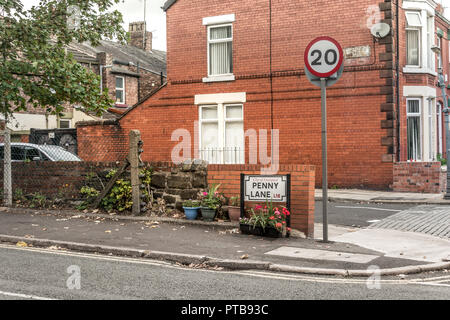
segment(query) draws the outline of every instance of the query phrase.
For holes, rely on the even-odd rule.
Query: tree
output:
[[[99,115],[114,102],[108,96],[107,90],[100,92],[100,77],[76,62],[71,54],[66,51],[66,46],[72,42],[81,43],[87,41],[96,46],[102,38],[115,38],[121,42],[125,41],[125,33],[121,26],[122,16],[118,11],[109,11],[112,5],[121,0],[40,0],[39,4],[26,11],[20,0],[0,0],[0,112],[4,115],[6,124],[13,111],[24,111],[31,107],[44,109],[47,114],[58,114],[62,112],[66,103],[79,104],[89,111]],[[6,205],[12,205],[11,170],[11,153],[9,132],[5,129],[4,142],[4,200]]]
[[[115,39],[122,42],[125,40],[125,33],[121,26],[122,16],[119,11],[110,11],[111,6],[120,0],[41,0],[38,5],[26,11],[20,0],[0,0],[0,97],[3,101],[0,111],[4,114],[6,119],[15,111],[24,111],[31,107],[38,108],[44,108],[47,114],[58,114],[63,111],[65,103],[80,104],[85,110],[99,114],[113,103],[108,96],[107,90],[100,92],[100,77],[76,62],[71,54],[66,51],[66,46],[72,42],[89,42],[96,46],[102,38]]]

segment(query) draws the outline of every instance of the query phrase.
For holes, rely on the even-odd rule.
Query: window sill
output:
[[[231,81],[235,81],[235,77],[233,74],[231,75],[215,76],[211,76],[203,78],[203,82],[205,83],[214,82],[222,82]]]
[[[414,74],[431,74],[429,75],[437,76],[437,72],[431,70],[427,68],[423,68],[406,66],[406,67],[403,68],[403,73]]]

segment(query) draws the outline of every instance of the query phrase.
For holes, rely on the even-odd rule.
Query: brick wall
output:
[[[67,199],[80,197],[80,189],[84,184],[86,177],[90,174],[104,172],[114,168],[118,168],[120,164],[116,163],[78,162],[58,162],[44,161],[42,162],[29,162],[31,163],[15,162],[12,163],[12,175],[13,195],[15,190],[20,189],[26,194],[39,193],[48,197],[54,199],[62,195]],[[1,162],[0,173],[1,180],[3,178],[3,162]]]
[[[387,189],[392,182],[393,140],[392,37],[374,42],[367,26],[367,6],[381,7],[381,19],[392,17],[390,3],[376,0],[366,1],[355,1],[323,2],[324,11],[307,5],[303,2],[281,1],[273,3],[272,50],[272,65],[273,77],[271,86],[269,47],[268,2],[259,0],[246,3],[240,1],[214,2],[178,0],[167,12],[168,42],[168,85],[122,118],[119,123],[124,130],[139,129],[146,146],[143,156],[145,160],[170,161],[172,149],[179,141],[171,141],[171,133],[179,128],[189,130],[194,145],[194,121],[199,119],[198,106],[194,104],[194,95],[220,93],[246,92],[246,102],[244,106],[244,129],[271,129],[271,100],[273,91],[273,129],[280,129],[280,164],[311,164],[317,167],[316,185],[321,187],[321,131],[320,90],[309,83],[304,74],[303,52],[308,42],[324,33],[337,39],[344,47],[371,46],[371,57],[345,60],[346,68],[342,79],[328,90],[328,131],[330,186]],[[202,18],[231,13],[237,15],[233,26],[233,71],[237,81],[204,84],[201,79],[207,75],[207,29],[202,23]],[[328,19],[326,15],[342,11],[343,7],[346,12],[334,19]],[[322,28],[318,30],[315,26],[320,24]],[[334,28],[337,22],[341,28]],[[192,147],[191,156],[195,153]]]
[[[393,190],[400,192],[413,192],[434,193],[438,193],[444,190],[445,186],[441,185],[441,162],[400,162],[394,164],[393,170],[394,176]]]
[[[77,132],[78,156],[84,161],[110,162],[115,161],[121,161],[125,159],[128,153],[128,132],[124,132],[115,120],[107,120],[105,121],[97,121],[81,122],[77,123]]]
[[[299,230],[305,233],[309,237],[314,237],[314,188],[315,170],[314,166],[302,165],[280,165],[279,174],[291,174],[291,227]],[[240,194],[240,173],[251,174],[260,174],[261,166],[255,165],[208,165],[208,184],[221,184],[220,191],[225,193],[226,197],[237,196]]]

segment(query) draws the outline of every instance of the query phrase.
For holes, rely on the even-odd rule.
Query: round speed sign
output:
[[[338,42],[332,38],[324,36],[314,39],[307,47],[305,51],[305,65],[312,74],[320,78],[328,78],[339,70],[342,65],[344,57],[342,48]]]

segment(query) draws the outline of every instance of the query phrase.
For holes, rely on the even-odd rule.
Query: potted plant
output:
[[[207,192],[203,192],[201,195],[201,211],[202,217],[204,221],[213,221],[216,215],[217,209],[221,207],[223,199],[223,195],[222,195],[217,191],[220,186],[220,184],[216,185],[212,185]]]
[[[200,201],[192,200],[188,200],[183,202],[183,208],[187,219],[190,220],[196,220],[198,213],[199,208],[200,210]]]
[[[250,218],[242,218],[240,221],[240,229],[243,234],[249,234],[277,238],[286,236],[287,232],[292,231],[287,227],[286,222],[287,216],[290,216],[290,212],[284,206],[280,209],[277,207],[273,207],[271,202],[269,205],[267,202],[265,206],[258,205],[251,209],[251,214]]]
[[[240,219],[241,210],[240,205],[240,197],[238,196],[234,196],[230,198],[230,204],[228,207],[228,214],[231,221],[239,221]]]

